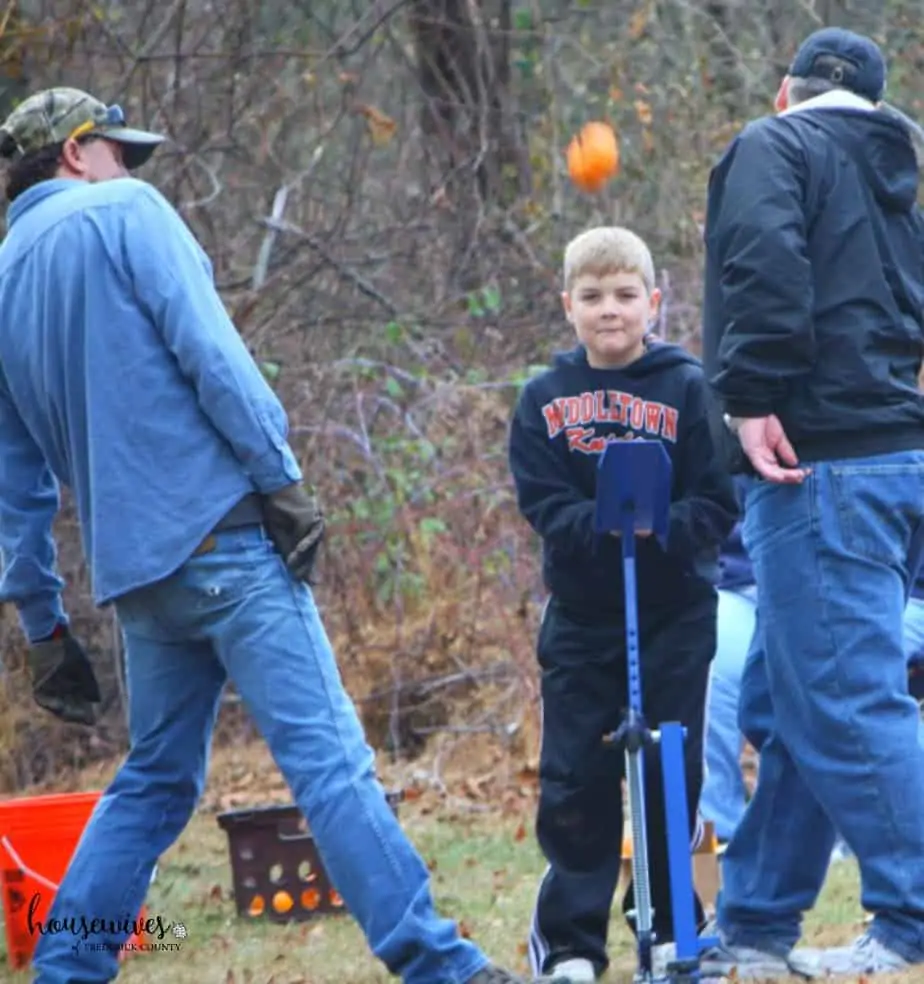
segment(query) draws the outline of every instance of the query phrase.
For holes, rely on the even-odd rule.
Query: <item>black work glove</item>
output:
[[[41,707],[65,721],[91,726],[96,722],[95,704],[100,702],[101,696],[94,670],[83,648],[65,626],[59,626],[51,636],[30,645],[28,659],[34,699]]]
[[[317,553],[325,533],[324,517],[316,495],[298,482],[264,497],[264,520],[268,535],[284,559],[289,570],[294,577],[309,584]]]

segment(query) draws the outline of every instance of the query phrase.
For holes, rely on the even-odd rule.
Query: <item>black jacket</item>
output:
[[[703,354],[707,373],[729,415],[747,417],[777,414],[801,461],[857,457],[924,447],[924,400],[918,389],[924,319],[924,221],[917,205],[918,173],[913,147],[904,126],[884,113],[856,108],[807,108],[750,123],[735,139],[711,174],[707,206]]]
[[[666,552],[653,537],[639,540],[636,557],[638,607],[669,608],[686,604],[712,590],[718,575],[718,550],[736,522],[738,507],[731,476],[722,468],[713,445],[714,419],[710,419],[708,389],[699,361],[678,346],[654,341],[641,359],[620,371],[590,368],[582,346],[558,356],[553,367],[526,383],[515,409],[509,439],[509,460],[521,513],[542,539],[544,581],[549,591],[570,610],[595,620],[621,619],[624,608],[621,544],[618,538],[594,533],[595,496],[599,456],[608,440],[636,437],[662,440],[672,462],[673,486]]]

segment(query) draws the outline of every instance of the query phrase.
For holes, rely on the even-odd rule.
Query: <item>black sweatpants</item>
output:
[[[625,772],[625,751],[601,742],[604,735],[618,728],[628,701],[625,626],[583,621],[553,599],[548,603],[539,633],[537,652],[542,674],[542,738],[540,760],[540,793],[535,832],[549,866],[540,885],[530,936],[529,955],[536,976],[565,959],[581,957],[591,961],[599,975],[609,966],[606,951],[608,923],[620,870],[623,824],[621,781]],[[686,728],[685,768],[691,841],[697,825],[697,809],[703,778],[705,714],[709,669],[716,647],[717,594],[707,591],[666,615],[639,614],[639,631],[644,715],[651,729],[666,721],[680,721]],[[660,748],[652,744],[645,751],[645,799],[653,923],[657,943],[673,942],[671,902]],[[634,907],[631,883],[623,900],[624,913]],[[698,898],[696,920],[701,925],[705,919]]]

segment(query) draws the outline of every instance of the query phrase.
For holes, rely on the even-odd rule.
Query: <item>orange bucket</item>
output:
[[[9,965],[18,970],[26,968],[30,962],[39,936],[37,924],[46,920],[57,890],[94,808],[101,797],[101,791],[16,798],[0,802],[0,876]],[[144,920],[146,911],[142,908],[139,918]],[[129,942],[139,943],[134,934]],[[121,955],[132,951],[122,949]]]

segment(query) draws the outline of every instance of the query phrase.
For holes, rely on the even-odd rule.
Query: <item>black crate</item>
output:
[[[224,812],[216,820],[228,837],[235,903],[239,915],[251,920],[265,920],[281,924],[306,921],[327,915],[346,912],[343,901],[329,880],[304,816],[295,804]],[[395,816],[404,794],[400,791],[391,791],[385,794]]]

